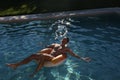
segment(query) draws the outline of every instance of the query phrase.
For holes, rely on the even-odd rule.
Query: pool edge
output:
[[[104,14],[108,14],[113,13],[120,14],[120,8],[118,7],[114,8],[106,8],[94,9],[84,10],[70,11],[60,12],[50,13],[38,14],[24,15],[14,16],[0,17],[0,23],[7,23],[20,22],[24,22],[38,20],[42,20],[53,19],[57,19],[70,17],[79,16],[91,16]]]

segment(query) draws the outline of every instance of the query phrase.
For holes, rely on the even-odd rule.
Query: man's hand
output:
[[[89,62],[92,60],[88,57],[82,57],[81,59],[84,61]]]

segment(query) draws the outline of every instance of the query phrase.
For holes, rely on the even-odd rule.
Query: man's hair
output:
[[[67,38],[63,38],[68,40],[66,41],[69,42],[69,38],[65,37]]]

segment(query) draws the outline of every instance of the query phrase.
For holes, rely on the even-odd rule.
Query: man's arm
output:
[[[78,55],[74,53],[73,52],[72,50],[68,49],[67,48],[67,52],[71,55],[84,61],[89,62],[91,59],[88,57],[81,57]]]

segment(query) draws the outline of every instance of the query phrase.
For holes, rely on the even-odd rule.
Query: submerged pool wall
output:
[[[60,12],[50,13],[39,14],[25,15],[14,16],[0,17],[0,23],[11,23],[16,22],[14,23],[19,22],[24,22],[36,20],[41,20],[54,19],[58,19],[72,17],[82,16],[80,17],[88,16],[92,16],[106,14],[120,14],[120,8],[102,8],[100,9],[95,9],[85,10],[71,11]]]

